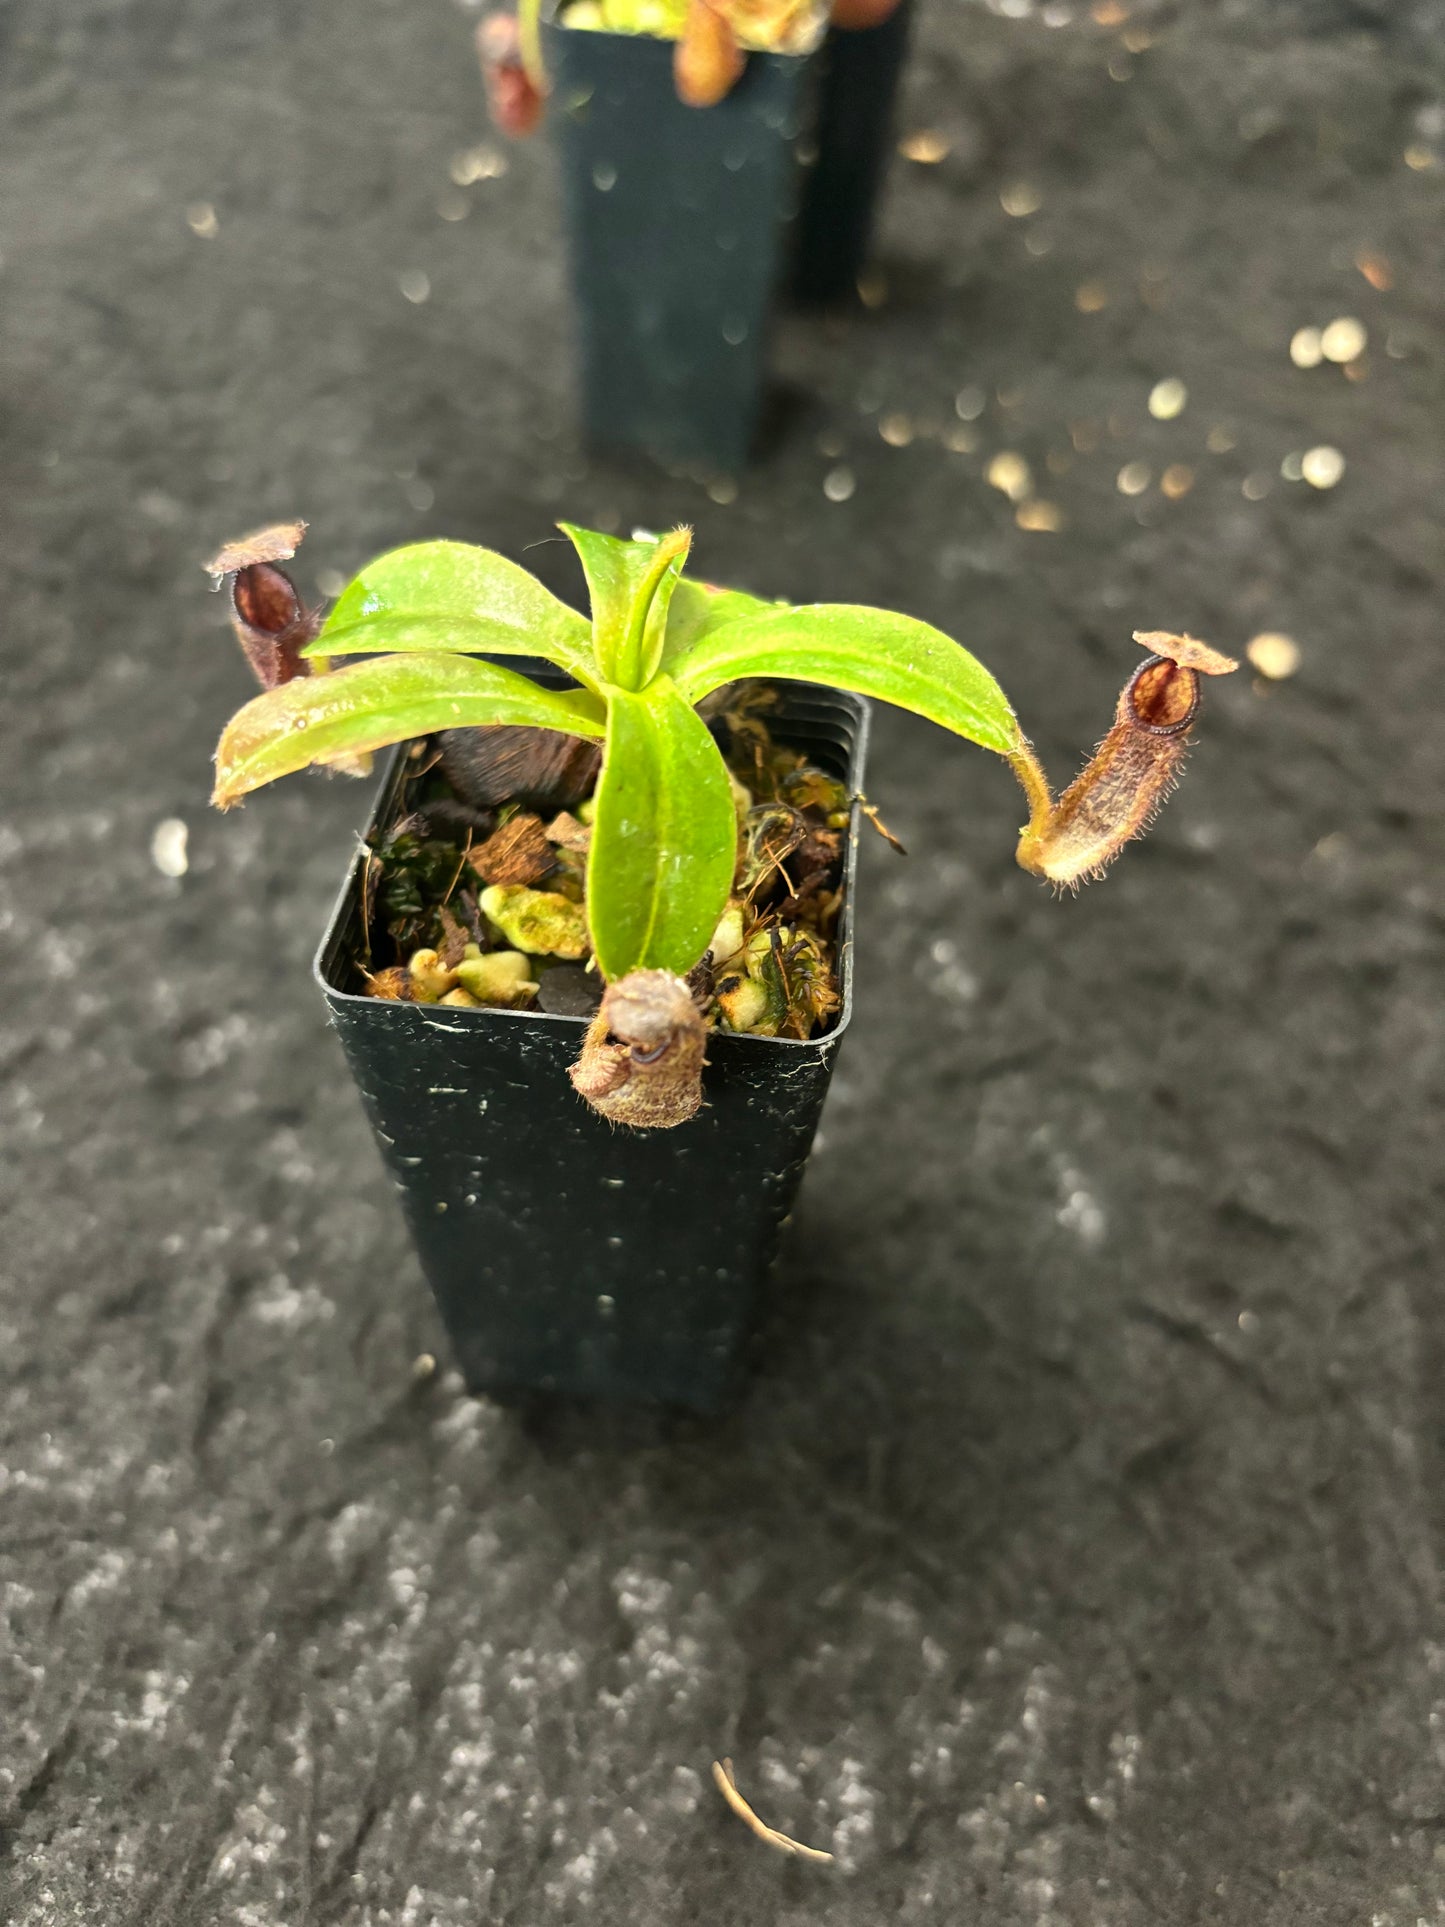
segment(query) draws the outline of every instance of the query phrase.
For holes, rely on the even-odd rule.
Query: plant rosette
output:
[[[422,736],[468,729],[540,731],[601,748],[575,948],[606,986],[570,1077],[581,1098],[613,1123],[646,1129],[683,1127],[702,1105],[707,1030],[686,980],[706,958],[733,895],[739,860],[735,783],[698,705],[739,681],[803,682],[896,704],[1005,759],[1022,785],[1030,807],[1017,858],[1033,874],[1064,888],[1099,874],[1147,824],[1177,778],[1200,703],[1201,677],[1229,672],[1236,664],[1197,640],[1160,631],[1135,634],[1149,654],[1124,685],[1109,732],[1081,774],[1057,800],[1001,686],[971,653],[937,629],[906,614],[847,604],[792,606],[706,585],[684,574],[691,531],[628,541],[563,523],[588,581],[590,622],[501,554],[445,540],[394,550],[362,570],[323,622],[305,609],[281,566],[301,538],[299,523],[223,550],[210,567],[230,579],[237,634],[266,688],[234,717],[219,740],[214,802],[226,809],[260,786],[314,764],[354,771],[376,750]],[[552,687],[493,658],[520,656],[552,665],[572,686]]]

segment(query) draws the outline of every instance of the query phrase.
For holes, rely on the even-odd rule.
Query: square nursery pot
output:
[[[718,1411],[738,1392],[769,1271],[804,1168],[852,1005],[851,940],[858,820],[856,805],[846,856],[839,944],[841,1011],[828,1034],[806,1042],[717,1033],[709,1041],[703,1108],[691,1122],[670,1129],[637,1131],[611,1126],[583,1104],[566,1075],[583,1042],[585,1019],[529,1012],[453,1009],[368,998],[354,991],[361,940],[359,851],[317,956],[316,973],[469,1389],[504,1397],[530,1391]],[[867,731],[867,704],[811,685],[783,684],[770,722],[775,734],[860,791]],[[396,811],[409,762],[403,746],[384,777],[367,836],[383,831]]]
[[[877,26],[851,30],[831,29],[821,51],[815,134],[816,160],[806,174],[806,187],[796,228],[792,273],[792,296],[804,304],[831,304],[853,297],[867,264],[878,198],[892,152],[898,87],[908,45],[913,0],[903,0],[891,16]]]
[[[544,28],[544,55],[552,86],[548,120],[559,151],[585,435],[595,447],[641,451],[667,465],[730,473],[743,466],[754,438],[765,379],[770,317],[800,192],[800,140],[808,115],[814,57],[750,54],[740,80],[721,104],[698,110],[678,101],[673,80],[674,43],[652,37],[563,28],[549,22]]]

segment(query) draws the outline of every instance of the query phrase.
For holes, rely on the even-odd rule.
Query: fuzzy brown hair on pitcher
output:
[[[665,1128],[688,1121],[702,1105],[701,1081],[707,1032],[705,1024],[687,982],[665,970],[641,968],[609,984],[597,1014],[588,1029],[581,1054],[568,1072],[576,1090],[594,1110],[614,1123],[640,1128]]]
[[[1009,760],[1031,803],[1031,816],[1020,837],[1016,859],[1023,868],[1063,887],[1074,887],[1101,874],[1129,841],[1143,833],[1178,779],[1187,752],[1189,733],[1200,707],[1200,675],[1227,675],[1238,663],[1194,638],[1161,632],[1136,632],[1134,639],[1151,652],[1126,684],[1118,702],[1114,724],[1082,772],[1056,802],[1030,745],[1024,744]]]

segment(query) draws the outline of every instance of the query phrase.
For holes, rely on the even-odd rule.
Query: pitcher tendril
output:
[[[1030,802],[1030,821],[1021,833],[1016,859],[1022,867],[1059,885],[1073,887],[1101,875],[1126,844],[1146,830],[1181,773],[1191,728],[1200,706],[1200,675],[1222,675],[1235,671],[1238,663],[1193,638],[1161,632],[1136,632],[1134,640],[1152,652],[1127,683],[1118,702],[1114,724],[1085,768],[1056,802],[1031,746],[1024,740],[1008,758]]]

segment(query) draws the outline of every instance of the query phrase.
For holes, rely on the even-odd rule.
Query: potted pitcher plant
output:
[[[526,135],[547,113],[559,156],[585,435],[596,447],[632,449],[702,473],[737,471],[758,430],[773,301],[786,284],[804,301],[835,301],[853,290],[861,273],[892,131],[893,104],[907,36],[907,8],[896,0],[834,0],[831,29],[827,0],[569,0],[544,12],[540,0],[524,0],[520,14],[492,13],[477,30],[494,121],[507,132]]]
[[[1056,799],[1001,687],[973,654],[910,615],[840,603],[798,607],[708,585],[687,573],[689,530],[629,541],[564,524],[584,573],[591,612],[585,617],[500,553],[440,540],[391,551],[363,569],[325,617],[303,605],[284,567],[304,531],[296,523],[229,546],[208,566],[228,585],[237,634],[264,687],[226,726],[217,751],[215,802],[228,809],[264,783],[311,766],[356,772],[389,749],[377,799],[316,961],[319,981],[469,1385],[501,1395],[544,1390],[716,1409],[736,1389],[770,1263],[802,1171],[851,1009],[854,884],[870,697],[914,712],[1007,761],[1029,808],[1017,849],[1023,867],[1064,889],[1100,872],[1143,828],[1177,777],[1200,704],[1201,680],[1236,666],[1200,641],[1161,632],[1137,635],[1147,654],[1126,681],[1111,728],[1079,777]]]

